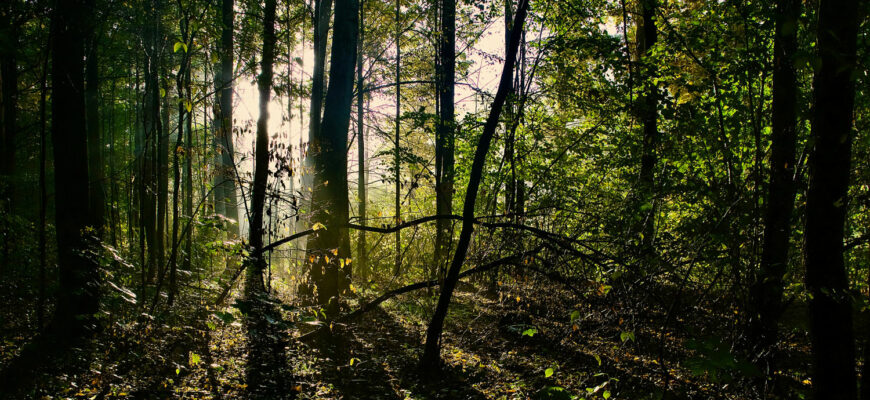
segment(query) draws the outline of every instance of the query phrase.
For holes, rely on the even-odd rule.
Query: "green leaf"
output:
[[[537,333],[537,329],[535,328],[529,328],[522,332],[522,336],[527,336],[532,337]]]
[[[574,310],[570,315],[570,322],[572,323],[578,319],[579,319],[580,315],[580,311],[578,310]]]
[[[161,88],[159,92],[160,93],[160,97],[165,97],[166,93],[166,90],[162,88]]]
[[[173,47],[173,53],[175,53],[179,51],[181,49],[183,49],[186,54],[188,51],[188,47],[186,44],[179,41],[180,42],[176,42]]]
[[[185,102],[184,100],[184,106],[187,112],[191,112],[192,110],[192,104],[191,102],[186,100]]]
[[[189,352],[189,365],[194,366],[199,364],[201,360],[201,356],[193,352]]]
[[[545,378],[548,378],[552,376],[554,372],[553,368],[547,368],[544,373]]]
[[[635,341],[635,336],[633,332],[623,332],[620,334],[620,338],[622,342],[627,342],[625,341],[629,340]]]
[[[603,365],[602,364],[602,360],[600,356],[598,355],[594,355],[595,360],[597,361],[599,366]]]
[[[611,397],[611,393],[609,391],[605,390],[602,394],[602,397],[605,399],[609,399]]]

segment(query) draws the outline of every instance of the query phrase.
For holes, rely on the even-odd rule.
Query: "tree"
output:
[[[91,226],[101,235],[105,221],[105,187],[104,183],[105,177],[102,152],[103,146],[99,108],[99,66],[97,49],[99,40],[97,35],[98,17],[90,16],[87,28],[90,32],[88,41],[85,45],[86,49],[86,63],[85,68],[86,80],[85,97],[87,132],[88,132],[89,192],[92,222]]]
[[[807,194],[805,248],[806,285],[810,295],[810,330],[812,342],[813,390],[817,398],[855,399],[856,392],[855,356],[851,300],[843,253],[843,244],[851,163],[852,131],[852,117],[855,94],[855,85],[853,73],[855,69],[857,33],[859,13],[857,0],[830,1],[824,0],[819,2],[817,43],[821,65],[814,77],[812,127],[811,132],[814,144],[810,160],[810,180]]]
[[[657,161],[658,128],[657,124],[658,110],[658,85],[656,81],[656,70],[655,63],[651,56],[657,41],[656,14],[657,0],[640,0],[639,5],[641,9],[641,29],[637,35],[637,52],[642,64],[641,74],[644,78],[639,113],[643,127],[641,165],[638,184],[641,202],[640,209],[648,211],[641,215],[642,224],[640,230],[642,237],[642,249],[649,254],[652,248],[655,231],[654,194],[655,188],[654,173]]]
[[[435,153],[436,213],[440,215],[449,215],[453,213],[453,209],[455,141],[455,106],[454,102],[455,82],[455,65],[456,7],[455,0],[441,0],[441,33],[439,37],[438,87],[439,93],[439,119],[437,128]],[[437,220],[436,225],[435,254],[434,265],[437,270],[437,275],[442,278],[446,270],[445,262],[449,249],[449,243],[452,236],[451,230],[452,222],[448,220]]]
[[[237,195],[235,176],[233,134],[233,87],[234,9],[234,0],[221,0],[221,19],[220,60],[219,70],[215,74],[215,86],[219,96],[214,128],[216,133],[215,140],[218,153],[216,162],[215,189],[215,211],[237,222],[228,225],[229,233],[238,236],[238,218]]]
[[[340,290],[348,284],[348,278],[341,266],[346,264],[351,252],[346,229],[349,211],[347,176],[347,136],[349,127],[358,33],[358,0],[336,0],[329,82],[325,100],[320,142],[315,160],[315,180],[313,202],[317,207],[314,211],[313,221],[324,226],[308,244],[311,276],[318,288],[317,297],[320,304],[335,304],[326,313],[334,315]]]
[[[770,182],[767,193],[762,252],[760,270],[752,291],[754,312],[752,316],[752,341],[757,349],[766,352],[776,343],[778,318],[782,311],[783,278],[789,263],[791,217],[794,209],[795,187],[795,158],[797,135],[798,88],[794,56],[797,50],[798,18],[800,14],[800,0],[779,0],[776,5],[773,71],[772,130],[770,166]]]
[[[101,279],[95,254],[93,238],[86,228],[91,222],[89,208],[87,134],[83,69],[85,28],[83,24],[89,14],[93,12],[93,3],[86,0],[57,1],[54,19],[54,29],[52,49],[52,136],[55,171],[55,193],[59,201],[55,201],[59,273],[59,289],[53,323],[51,328],[57,338],[67,343],[95,332],[96,324],[94,317],[99,305]]]
[[[359,11],[359,35],[357,53],[357,81],[356,85],[357,97],[356,108],[357,106],[357,136],[358,158],[358,214],[361,222],[365,224],[367,212],[366,171],[365,125],[364,122],[364,109],[363,111],[364,97],[363,55],[364,34],[365,30],[364,21],[364,12],[363,0],[360,0]],[[367,253],[366,230],[360,230],[357,245],[357,256],[356,263],[357,269],[362,277],[366,277],[368,268]]]
[[[520,0],[514,22],[508,49],[498,89],[494,99],[482,134],[476,147],[463,209],[463,222],[455,253],[441,289],[436,309],[427,329],[426,341],[421,361],[421,366],[424,371],[437,371],[440,367],[440,340],[452,293],[458,281],[460,271],[464,262],[471,240],[473,229],[475,204],[486,158],[499,118],[503,106],[507,97],[524,21],[527,13],[528,0]]]
[[[268,129],[269,112],[268,108],[273,80],[273,68],[276,38],[275,31],[276,0],[267,0],[265,4],[263,26],[263,47],[260,74],[258,78],[259,102],[259,115],[256,134],[254,177],[251,199],[251,216],[249,240],[254,256],[247,269],[247,277],[245,289],[246,296],[250,297],[256,294],[265,292],[265,287],[263,283],[263,273],[266,263],[262,253],[264,229],[263,224],[264,220],[263,216],[269,170]]]

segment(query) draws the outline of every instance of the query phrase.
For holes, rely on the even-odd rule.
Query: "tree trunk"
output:
[[[357,49],[357,131],[358,163],[358,213],[361,225],[366,225],[367,206],[366,175],[365,171],[366,161],[364,114],[364,106],[363,102],[364,98],[363,62],[364,24],[364,11],[363,0],[360,0],[359,11],[359,37]],[[355,264],[360,275],[364,281],[368,275],[368,271],[366,234],[366,230],[360,230],[357,245],[357,259]],[[347,270],[353,270],[348,265]]]
[[[774,45],[772,111],[772,132],[770,166],[770,182],[767,195],[761,262],[759,274],[752,291],[752,307],[756,308],[752,316],[750,331],[751,341],[757,350],[767,353],[777,341],[777,323],[782,310],[783,277],[787,270],[790,245],[791,219],[794,207],[795,189],[794,176],[797,133],[797,105],[798,91],[794,56],[797,50],[797,34],[800,11],[800,0],[778,0],[776,7],[776,15]],[[761,357],[769,361],[771,357],[765,356]],[[768,375],[774,371],[768,370]]]
[[[0,162],[0,200],[6,202],[5,207],[12,211],[14,182],[13,182],[16,164],[15,159],[15,138],[17,130],[18,73],[17,66],[17,55],[19,30],[17,23],[7,19],[8,26],[3,28],[1,32],[7,37],[0,45],[0,90],[2,94],[0,98],[0,114],[2,121],[0,128],[2,151]]]
[[[105,219],[105,189],[104,182],[105,178],[102,153],[102,135],[100,129],[99,100],[99,70],[97,46],[96,21],[90,21],[88,28],[91,37],[86,46],[87,53],[85,70],[86,78],[85,98],[88,145],[89,177],[89,198],[91,210],[90,214],[92,219],[90,223],[97,233],[98,238],[102,235]]]
[[[268,125],[269,116],[268,107],[271,95],[271,90],[273,79],[273,68],[275,44],[276,40],[274,24],[276,11],[276,0],[267,0],[265,4],[263,28],[263,48],[260,74],[258,78],[259,102],[259,117],[257,123],[255,150],[255,163],[251,205],[251,217],[249,239],[255,255],[247,269],[245,294],[249,298],[253,295],[265,292],[263,281],[263,272],[266,266],[264,256],[259,250],[263,247],[263,216],[269,170]]]
[[[456,250],[441,291],[435,312],[428,327],[424,353],[421,360],[421,366],[424,371],[434,372],[440,369],[440,340],[452,293],[455,288],[472,236],[475,204],[486,158],[499,118],[503,106],[507,97],[518,47],[528,6],[528,0],[520,0],[514,22],[509,46],[499,86],[483,131],[476,148],[468,184],[463,211],[463,222]]]
[[[332,54],[328,89],[326,94],[319,152],[315,158],[316,164],[313,200],[317,207],[314,211],[314,221],[326,226],[308,244],[309,259],[313,259],[311,275],[318,288],[317,298],[321,304],[336,303],[341,289],[349,284],[340,267],[341,261],[350,257],[350,250],[346,225],[348,221],[349,207],[347,177],[347,135],[349,127],[358,31],[358,0],[336,0]],[[334,315],[338,310],[335,306],[327,308],[327,314]]]
[[[55,173],[55,191],[57,199],[55,206],[58,253],[59,287],[53,329],[59,338],[68,341],[93,332],[97,323],[94,317],[98,309],[100,282],[99,265],[92,251],[93,240],[86,232],[86,227],[90,222],[88,186],[88,162],[83,70],[85,29],[82,25],[93,10],[91,2],[82,0],[69,0],[56,2],[52,55],[52,133]]]
[[[233,58],[234,36],[234,0],[222,0],[222,25],[220,47],[220,69],[215,74],[215,80],[216,88],[219,92],[219,104],[215,121],[215,128],[218,154],[217,171],[215,175],[215,211],[236,222],[226,226],[229,233],[235,236],[239,235],[238,216],[237,193],[234,164],[233,119]]]
[[[657,123],[658,85],[654,82],[657,72],[654,60],[649,59],[657,40],[657,31],[655,23],[656,18],[657,0],[640,0],[642,19],[642,32],[638,32],[637,39],[638,56],[641,60],[641,75],[644,79],[639,113],[643,126],[643,136],[640,173],[639,177],[640,209],[641,224],[640,228],[642,249],[647,254],[651,253],[655,231],[655,203],[654,172],[657,161],[658,130]]]
[[[400,130],[401,126],[400,122],[401,112],[401,39],[402,31],[400,23],[400,5],[399,0],[395,1],[395,16],[396,30],[395,34],[396,46],[396,64],[395,68],[396,96],[395,129],[394,145],[395,181],[395,201],[394,205],[395,209],[395,214],[394,223],[397,225],[401,224],[401,171],[400,148]],[[395,231],[395,241],[396,249],[394,269],[394,276],[399,276],[402,262],[401,237],[401,230]]]
[[[143,176],[140,194],[141,224],[145,233],[144,237],[147,248],[147,270],[143,285],[152,282],[160,259],[158,255],[158,242],[162,242],[162,238],[157,235],[157,222],[158,184],[156,167],[157,139],[161,132],[160,107],[159,71],[160,57],[159,34],[159,11],[162,6],[162,0],[151,0],[150,4],[151,12],[151,22],[145,26],[145,94],[143,120],[145,132],[142,152],[143,156],[142,162]]]
[[[308,150],[305,160],[306,167],[302,177],[303,190],[307,188],[313,191],[314,173],[310,170],[316,168],[317,163],[316,158],[320,154],[321,122],[321,113],[323,109],[323,99],[325,83],[325,67],[326,53],[329,25],[329,18],[332,11],[332,0],[315,0],[315,17],[313,23],[313,31],[314,61],[312,77],[312,89],[310,101]],[[312,202],[310,211],[314,205]]]
[[[455,0],[442,0],[441,9],[441,24],[439,74],[439,104],[440,110],[436,141],[436,212],[440,215],[451,215],[453,211],[454,171],[455,106],[454,102],[455,82],[455,17],[456,7]],[[449,244],[452,238],[452,221],[439,219],[436,224],[435,265],[438,278],[442,280],[447,270],[446,259],[450,249]]]
[[[858,0],[823,0],[819,2],[817,46],[822,66],[815,72],[812,124],[812,135],[815,145],[810,161],[810,181],[807,194],[805,248],[806,286],[811,295],[810,306],[810,330],[812,342],[813,388],[816,398],[856,399],[855,356],[851,301],[843,254],[843,243],[851,160],[852,130],[852,116],[855,93],[855,85],[852,75],[855,68],[858,18]]]

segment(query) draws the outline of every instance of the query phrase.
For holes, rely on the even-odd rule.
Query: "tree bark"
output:
[[[88,235],[85,228],[90,222],[88,183],[88,162],[83,70],[85,30],[82,24],[93,10],[92,3],[85,0],[69,0],[56,2],[52,55],[52,135],[55,171],[55,192],[58,199],[55,204],[59,276],[59,289],[55,314],[52,328],[59,338],[68,341],[94,332],[97,323],[94,316],[98,309],[100,292],[100,281],[99,266],[93,251],[93,238]]]
[[[396,46],[396,63],[395,67],[396,95],[395,127],[394,146],[394,160],[395,172],[394,177],[395,181],[394,192],[395,197],[394,208],[395,213],[394,222],[397,225],[401,223],[401,170],[400,149],[401,85],[401,39],[402,31],[400,23],[400,5],[399,0],[395,1],[395,16],[396,30],[395,34]],[[401,238],[401,231],[395,232],[395,241],[396,249],[394,269],[394,276],[398,276],[400,272],[402,261]]]
[[[463,222],[462,227],[454,256],[446,276],[433,317],[427,329],[427,336],[423,355],[421,361],[422,370],[433,372],[440,369],[440,340],[452,293],[455,287],[470,244],[472,235],[475,204],[486,158],[499,118],[503,106],[507,97],[518,47],[528,6],[528,0],[520,0],[514,22],[509,46],[499,86],[488,116],[483,132],[476,148],[468,184],[463,211]]]
[[[318,207],[314,210],[314,222],[322,223],[326,228],[319,231],[317,235],[309,241],[308,247],[311,275],[318,288],[317,297],[320,304],[336,303],[341,290],[350,283],[339,265],[351,255],[346,226],[349,213],[347,174],[347,136],[349,128],[358,34],[358,0],[336,0],[329,82],[325,100],[319,153],[315,158],[316,164],[313,202]],[[338,311],[335,307],[328,307],[327,313],[333,315]]]
[[[755,310],[752,316],[750,332],[751,340],[756,349],[767,353],[777,341],[777,323],[782,311],[783,278],[788,266],[790,245],[791,217],[794,209],[795,187],[794,179],[797,132],[797,105],[798,91],[794,56],[797,50],[797,35],[800,10],[800,0],[779,0],[776,5],[776,14],[774,46],[772,107],[772,132],[770,164],[770,182],[767,194],[760,273],[752,290],[752,306]],[[770,360],[768,356],[761,357]]]
[[[441,9],[441,24],[439,74],[439,122],[437,127],[436,148],[436,213],[442,215],[453,214],[454,168],[455,108],[454,98],[455,94],[455,22],[456,5],[454,0],[442,0]],[[435,265],[438,278],[442,280],[447,270],[446,261],[450,248],[449,244],[452,238],[452,221],[440,220],[436,222]]]
[[[815,72],[812,123],[814,146],[810,161],[810,181],[807,194],[805,248],[806,285],[810,295],[810,330],[812,342],[813,388],[816,398],[856,399],[855,356],[851,301],[843,254],[844,246],[843,242],[851,161],[852,129],[852,116],[855,93],[855,84],[852,76],[855,68],[858,19],[858,0],[823,0],[819,2],[817,46],[822,67]]]
[[[363,0],[360,0],[359,11],[359,37],[357,51],[357,130],[358,164],[358,213],[361,224],[366,224],[367,209],[366,166],[365,130],[364,117],[364,102],[363,55],[362,57],[364,38],[364,11]],[[368,275],[366,231],[359,231],[359,236],[357,244],[357,258],[356,262],[357,270],[364,281]],[[350,270],[353,268],[346,267]]]
[[[3,92],[0,96],[0,116],[2,116],[2,123],[0,123],[0,131],[2,150],[0,154],[0,176],[3,180],[0,184],[0,201],[5,201],[8,210],[12,210],[16,153],[17,113],[18,91],[18,77],[17,54],[19,43],[19,30],[18,23],[10,18],[7,26],[2,28],[3,39],[0,43],[0,92]],[[14,6],[8,6],[8,12],[12,15]]]
[[[217,171],[215,178],[215,211],[236,222],[226,226],[229,233],[235,236],[239,235],[238,218],[237,191],[234,168],[233,115],[233,106],[232,102],[233,90],[234,5],[234,0],[222,0],[221,15],[222,19],[220,61],[219,71],[215,73],[216,89],[219,93],[219,103],[215,120],[216,146],[218,152]]]
[[[264,11],[263,34],[263,48],[260,74],[258,78],[259,102],[259,117],[257,123],[255,150],[255,163],[251,205],[251,217],[249,238],[250,244],[255,252],[247,271],[245,292],[247,297],[264,292],[263,273],[266,265],[264,255],[259,251],[263,246],[263,217],[269,168],[268,129],[269,112],[268,107],[271,96],[271,89],[273,81],[273,66],[276,37],[274,28],[276,9],[276,0],[266,0]]]
[[[644,253],[650,253],[652,249],[655,230],[655,219],[654,204],[655,200],[654,173],[657,161],[658,130],[657,125],[658,86],[654,81],[657,71],[654,61],[650,59],[651,51],[657,43],[657,31],[655,23],[656,18],[657,0],[640,0],[642,23],[642,31],[638,33],[637,48],[642,67],[641,74],[644,79],[639,113],[643,126],[643,134],[640,176],[639,174],[640,214],[641,221],[640,232],[642,236],[641,244]]]
[[[96,29],[97,21],[92,17],[87,26],[90,38],[86,44],[87,53],[85,71],[86,77],[85,100],[88,143],[89,179],[89,193],[91,225],[97,233],[98,237],[102,235],[105,219],[105,190],[104,181],[105,177],[102,153],[102,134],[100,128],[99,99],[99,68],[97,46],[98,41]]]

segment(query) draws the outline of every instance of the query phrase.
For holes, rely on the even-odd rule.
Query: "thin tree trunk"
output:
[[[396,46],[396,65],[395,69],[396,93],[395,134],[394,140],[395,186],[395,214],[394,223],[397,225],[401,223],[401,171],[400,148],[401,86],[401,41],[402,29],[400,23],[400,1],[396,0],[395,5],[395,16],[396,30],[395,34]],[[401,231],[395,231],[395,238],[396,252],[395,256],[394,275],[399,276],[402,262],[401,237]]]
[[[55,194],[60,201],[55,201],[55,208],[58,252],[59,286],[53,329],[58,338],[68,342],[93,332],[97,323],[94,316],[98,310],[101,280],[97,260],[88,255],[89,247],[94,244],[84,228],[91,222],[89,210],[87,136],[83,71],[84,42],[86,35],[82,25],[93,10],[93,2],[80,0],[57,1],[55,12],[52,72],[52,134],[55,170]]]
[[[273,68],[275,44],[276,40],[274,25],[276,9],[276,0],[266,0],[263,30],[263,48],[260,74],[258,79],[259,99],[259,117],[257,123],[257,127],[255,147],[255,163],[251,205],[251,217],[249,241],[256,255],[247,269],[245,294],[249,298],[256,294],[265,292],[263,281],[263,272],[265,268],[265,262],[264,255],[259,251],[263,245],[263,216],[269,170],[268,125],[269,116],[268,107],[273,79]]]
[[[441,9],[441,30],[440,43],[439,104],[440,108],[438,130],[436,140],[436,209],[438,215],[449,215],[453,214],[454,166],[455,107],[454,101],[455,83],[455,18],[456,7],[455,0],[442,0]],[[443,279],[447,269],[446,261],[450,248],[449,243],[452,236],[452,221],[444,220],[437,220],[436,227],[435,263],[439,280]]]
[[[338,313],[337,302],[341,289],[349,284],[340,267],[341,261],[350,257],[350,246],[346,227],[349,213],[347,174],[347,136],[350,120],[358,30],[358,0],[336,0],[334,30],[328,90],[326,95],[319,151],[316,160],[314,202],[318,207],[314,212],[314,220],[326,226],[309,243],[308,250],[310,255],[312,276],[318,288],[318,302],[331,305],[327,309],[328,316]]]
[[[856,399],[855,356],[851,300],[843,255],[844,247],[843,242],[851,161],[852,125],[855,85],[852,75],[855,69],[857,32],[859,11],[857,0],[823,0],[819,2],[817,46],[821,64],[814,77],[814,110],[812,116],[812,135],[815,147],[810,159],[810,181],[807,194],[805,244],[806,285],[810,295],[810,330],[812,342],[813,388],[816,399]]]
[[[483,131],[476,148],[464,204],[462,228],[455,253],[443,285],[436,309],[427,330],[426,342],[421,360],[421,366],[424,371],[434,372],[440,369],[440,341],[443,328],[443,322],[446,317],[452,294],[455,287],[470,244],[473,227],[475,204],[487,154],[499,120],[499,116],[507,97],[520,39],[528,7],[528,0],[520,0],[513,25],[510,42],[499,86]]]
[[[357,100],[356,104],[357,110],[357,136],[358,158],[358,213],[361,225],[366,223],[367,209],[367,194],[365,169],[366,169],[365,129],[364,118],[364,94],[363,65],[364,21],[364,0],[360,0],[359,11],[359,37],[357,51]],[[360,230],[357,245],[357,258],[356,262],[357,270],[362,279],[365,280],[368,276],[368,271],[366,233],[364,230]],[[348,270],[353,270],[348,266]]]
[[[97,233],[97,237],[102,236],[105,219],[105,192],[104,181],[105,177],[102,153],[102,134],[100,130],[99,99],[99,69],[95,23],[91,23],[88,28],[91,37],[86,45],[87,53],[85,70],[86,78],[85,98],[87,130],[88,134],[89,187],[89,197],[92,221],[90,223]]]
[[[752,301],[755,312],[751,317],[751,341],[757,349],[767,353],[777,341],[777,323],[782,311],[783,278],[789,263],[791,217],[794,209],[795,189],[794,175],[797,132],[797,105],[798,91],[794,57],[797,50],[797,31],[801,0],[778,0],[776,7],[776,15],[774,43],[772,109],[772,132],[770,166],[770,182],[767,194],[761,262],[759,274],[752,291]],[[771,357],[765,355],[761,358],[771,362]],[[774,370],[768,369],[767,376]]]
[[[18,23],[10,18],[0,32],[8,36],[8,44],[0,56],[0,91],[2,95],[0,99],[0,116],[3,120],[0,124],[0,131],[2,150],[0,157],[0,176],[3,180],[0,184],[0,201],[5,201],[8,210],[13,210],[14,175],[16,164],[16,146],[18,88],[18,76],[17,55],[19,38],[19,28]],[[14,5],[9,4],[7,11],[12,14]]]
[[[638,55],[641,60],[641,74],[644,80],[642,84],[642,96],[639,113],[643,126],[643,135],[640,173],[639,178],[641,233],[641,245],[644,252],[650,254],[652,250],[655,231],[655,191],[654,172],[657,162],[658,131],[657,122],[658,86],[655,82],[657,71],[654,61],[650,57],[657,41],[657,31],[655,23],[657,4],[657,0],[640,0],[642,23],[642,32],[638,33],[637,39]]]
[[[233,95],[233,85],[234,9],[234,0],[222,0],[222,28],[221,33],[220,68],[215,73],[216,88],[219,92],[219,104],[216,109],[215,128],[218,154],[217,171],[215,178],[215,212],[236,222],[226,225],[229,234],[239,236],[237,190],[234,169],[233,109],[232,99]]]

